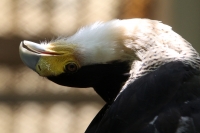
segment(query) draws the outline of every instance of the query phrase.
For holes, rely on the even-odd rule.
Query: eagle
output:
[[[40,75],[60,85],[64,86],[84,88],[92,86],[97,93],[106,103],[92,121],[85,132],[88,133],[200,133],[200,57],[198,53],[189,42],[182,38],[180,35],[173,31],[171,27],[156,20],[136,18],[121,20],[117,19],[106,22],[97,22],[79,29],[74,35],[66,37],[60,37],[54,40],[41,42],[40,44],[29,41],[22,41],[19,47],[20,57],[25,64]]]

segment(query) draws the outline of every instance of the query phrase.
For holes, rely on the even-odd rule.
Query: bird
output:
[[[193,48],[191,44],[178,34],[173,31],[171,27],[159,21],[145,18],[133,18],[131,19],[116,19],[105,22],[97,22],[79,29],[75,34],[65,37],[59,37],[53,40],[37,43],[25,40],[20,43],[19,52],[21,59],[26,65],[41,76],[46,78],[55,83],[64,86],[84,88],[89,87],[93,87],[96,92],[105,102],[105,104],[86,129],[85,133],[200,133],[200,57],[198,52]]]

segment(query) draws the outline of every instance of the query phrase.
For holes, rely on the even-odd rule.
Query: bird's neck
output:
[[[124,45],[129,48],[134,50],[136,55],[140,60],[134,60],[132,64],[132,67],[130,72],[131,76],[123,88],[125,88],[127,84],[144,75],[159,68],[161,66],[167,63],[175,61],[180,61],[184,63],[186,65],[188,65],[196,69],[200,69],[200,58],[198,53],[191,45],[191,44],[184,39],[179,35],[173,31],[170,27],[161,23],[157,21],[151,21],[153,22],[145,23],[141,23],[137,28],[134,33],[135,34],[126,34],[126,37]]]
[[[102,73],[97,74],[98,79],[97,77],[96,83],[95,81],[92,86],[97,93],[108,103],[112,103],[120,91],[124,84],[128,79],[130,77],[129,70],[130,72],[130,67],[129,62],[121,62],[115,61],[117,62],[112,62],[108,64],[104,64],[101,70],[104,70],[100,72]],[[104,69],[105,68],[107,69]]]

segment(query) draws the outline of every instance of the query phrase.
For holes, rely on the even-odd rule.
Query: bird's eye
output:
[[[72,72],[70,73],[75,72],[76,72],[78,68],[77,64],[73,62],[69,62],[71,63],[66,64],[65,69],[66,72]]]

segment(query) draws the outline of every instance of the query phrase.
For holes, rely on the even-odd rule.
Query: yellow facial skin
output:
[[[65,67],[68,63],[72,63],[76,65],[77,69],[80,68],[80,65],[78,61],[75,57],[75,46],[73,45],[67,45],[67,49],[64,45],[62,45],[57,42],[55,45],[55,43],[51,43],[49,46],[47,51],[53,51],[53,54],[47,52],[47,56],[41,56],[36,66],[35,67],[36,72],[40,75],[45,77],[50,76],[56,76],[60,74],[65,72]]]

